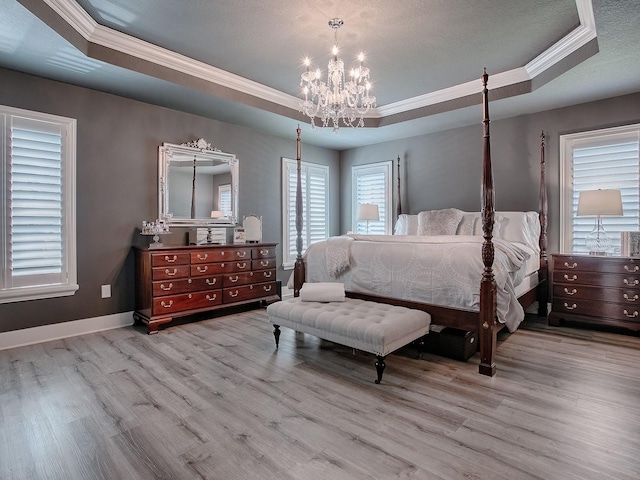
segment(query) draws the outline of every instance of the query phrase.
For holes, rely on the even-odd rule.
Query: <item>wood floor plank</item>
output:
[[[457,480],[600,479],[625,480],[640,478],[640,337],[600,331],[548,326],[544,320],[529,316],[516,334],[500,333],[497,352],[498,374],[492,378],[477,374],[478,354],[465,363],[425,353],[419,361],[413,348],[408,346],[389,356],[382,384],[375,385],[374,356],[284,328],[276,351],[271,326],[263,308],[191,323],[176,324],[150,337],[139,327],[118,329],[0,352],[0,479],[177,479],[254,480],[414,479]]]

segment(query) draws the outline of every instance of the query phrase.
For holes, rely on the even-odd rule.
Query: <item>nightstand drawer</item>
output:
[[[552,276],[553,285],[559,284],[568,286],[575,285],[583,285],[587,286],[591,285],[603,287],[607,287],[631,289],[635,289],[640,290],[640,277],[633,275],[618,275],[607,273],[600,273],[577,271],[553,271]]]
[[[637,305],[640,306],[640,290],[626,289],[628,290],[613,288],[603,288],[599,286],[571,285],[553,283],[553,298],[566,300],[577,299],[582,299],[604,301],[614,303],[618,303],[629,306]]]
[[[636,275],[640,277],[640,259],[621,257],[578,256],[554,255],[552,257],[553,264],[551,268],[555,271],[562,271],[564,272],[571,271],[614,273],[629,275]]]
[[[552,305],[553,312],[557,314],[563,314],[582,315],[592,317],[606,317],[620,320],[633,321],[640,323],[640,305],[626,305],[592,300],[578,299],[554,298]]]

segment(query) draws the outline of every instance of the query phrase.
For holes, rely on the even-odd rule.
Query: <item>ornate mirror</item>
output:
[[[222,152],[203,139],[178,145],[166,143],[159,147],[158,191],[159,195],[159,217],[171,226],[220,226],[235,225],[237,221],[238,195],[238,161],[235,155]]]

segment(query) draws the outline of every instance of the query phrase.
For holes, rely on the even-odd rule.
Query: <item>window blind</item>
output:
[[[63,241],[62,234],[63,222],[62,159],[62,133],[57,125],[25,119],[15,119],[12,123],[10,142],[11,159],[10,164],[10,270],[13,277],[33,275],[52,275],[52,282],[59,281],[63,263]]]
[[[231,185],[220,185],[218,193],[218,209],[223,212],[225,216],[230,216],[232,212],[231,203]]]
[[[565,241],[565,248],[569,247],[570,251],[585,254],[588,250],[585,244],[586,237],[595,227],[596,217],[577,217],[577,209],[579,196],[582,191],[601,189],[620,189],[623,206],[623,217],[601,217],[602,224],[612,241],[613,253],[620,254],[620,231],[640,231],[640,170],[639,137],[640,127],[634,126],[593,132],[589,135],[581,134],[578,138],[570,139],[569,145],[571,162],[570,175],[572,186],[569,200],[571,232],[569,242]]]
[[[390,234],[391,216],[391,188],[390,183],[392,162],[384,162],[373,165],[369,165],[353,167],[352,171],[353,181],[353,204],[354,208],[353,215],[354,232],[360,234]],[[366,203],[378,205],[379,217],[379,221],[357,221],[357,206]]]
[[[303,219],[302,232],[302,253],[312,244],[329,237],[329,223],[328,212],[329,208],[328,193],[328,167],[320,165],[314,165],[302,162],[301,167],[302,215]],[[296,161],[283,159],[284,163],[285,197],[282,202],[285,207],[285,220],[284,243],[287,247],[284,252],[284,265],[293,265],[297,256],[296,245],[296,205],[297,171]]]

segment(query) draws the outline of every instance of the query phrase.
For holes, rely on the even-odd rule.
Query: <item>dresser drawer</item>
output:
[[[568,314],[581,315],[593,317],[605,317],[620,320],[640,322],[640,305],[635,304],[619,304],[592,300],[578,299],[554,298],[552,305],[552,310],[558,314]]]
[[[235,247],[237,248],[213,249],[205,249],[190,253],[190,260],[191,264],[197,264],[217,262],[225,262],[245,259],[250,261],[251,257],[251,247]]]
[[[256,247],[252,249],[251,256],[252,259],[274,258],[276,257],[275,246],[268,247]]]
[[[166,266],[179,265],[184,265],[189,264],[190,256],[188,252],[178,252],[176,253],[159,253],[151,255],[151,263],[152,267]]]
[[[213,275],[236,272],[249,271],[251,266],[250,261],[231,261],[229,262],[191,265],[190,273],[192,277]]]
[[[618,257],[614,258],[610,257],[604,257],[605,261],[603,261],[603,257],[579,256],[575,256],[553,255],[553,270],[593,272],[614,273],[637,276],[640,278],[640,259]]]
[[[223,280],[222,284],[224,288],[248,284],[251,283],[260,283],[272,281],[275,279],[275,269],[270,271],[249,272],[228,274],[223,276],[222,280]]]
[[[203,277],[153,282],[153,297],[170,295],[174,294],[204,290],[208,290],[214,288],[221,288],[222,282],[222,276],[206,276],[208,277]]]
[[[223,291],[223,303],[230,303],[257,298],[274,295],[276,294],[276,283],[273,282],[259,284],[239,286],[234,288],[225,288]]]
[[[208,291],[173,295],[162,297],[154,298],[153,303],[153,315],[160,315],[195,309],[207,308],[213,306],[222,304],[222,290],[210,290]]]
[[[156,267],[152,268],[152,280],[154,281],[182,278],[186,278],[189,276],[190,270],[189,265],[172,265],[174,266],[160,267]]]
[[[564,271],[554,271],[552,275],[552,280],[553,284],[572,285],[576,284],[581,285],[595,285],[605,287],[640,289],[640,279],[633,275],[622,275],[602,273],[575,271],[570,272]]]
[[[636,304],[640,306],[640,289],[629,289],[605,288],[599,286],[573,285],[567,285],[553,284],[553,299],[560,298],[564,300],[570,300],[574,298],[601,301],[606,301],[612,303],[619,303],[625,305],[632,306]]]
[[[274,269],[276,266],[276,258],[263,258],[265,259],[252,260],[252,270],[256,271],[259,270]]]

